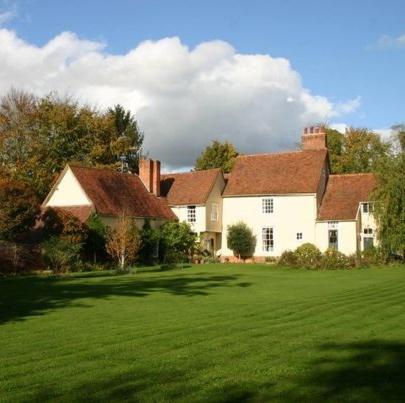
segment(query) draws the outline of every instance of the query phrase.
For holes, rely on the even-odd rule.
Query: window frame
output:
[[[262,214],[270,214],[274,213],[274,200],[272,197],[268,197],[266,198],[262,198]]]
[[[296,240],[302,240],[303,238],[303,233],[301,232],[297,232],[296,235]]]
[[[191,205],[187,206],[187,222],[190,223],[195,223],[196,221],[196,206],[194,205]]]
[[[262,232],[261,230],[262,236],[262,251],[265,252],[270,252],[274,251],[274,243],[275,245],[274,238],[274,227],[270,226],[266,227],[262,227]]]
[[[211,221],[216,222],[218,221],[219,217],[219,207],[217,203],[212,203],[211,206],[211,213],[210,215]]]

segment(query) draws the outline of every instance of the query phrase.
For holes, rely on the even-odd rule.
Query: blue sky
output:
[[[124,55],[146,40],[158,41],[167,37],[178,37],[182,44],[192,49],[199,44],[216,40],[227,42],[238,54],[261,55],[288,59],[292,69],[299,74],[303,86],[312,93],[326,98],[332,103],[341,103],[353,100],[358,103],[357,107],[343,114],[329,118],[331,122],[374,128],[387,128],[396,123],[405,121],[405,21],[405,0],[369,1],[326,0],[322,1],[273,1],[113,1],[93,0],[79,1],[23,0],[1,2],[0,13],[10,12],[9,18],[4,18],[3,28],[14,31],[16,36],[29,44],[43,47],[51,40],[67,30],[82,39],[106,44],[101,52],[110,55]]]

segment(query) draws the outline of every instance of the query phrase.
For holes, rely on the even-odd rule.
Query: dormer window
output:
[[[273,198],[265,198],[263,199],[262,200],[262,213],[264,214],[268,214],[273,213]]]
[[[363,213],[372,213],[373,211],[373,207],[372,203],[363,203]]]
[[[190,223],[195,223],[196,221],[196,206],[187,206],[187,221]]]

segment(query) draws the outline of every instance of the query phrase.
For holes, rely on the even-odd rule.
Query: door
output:
[[[338,230],[329,230],[329,242],[328,247],[331,248],[338,250]]]
[[[373,239],[373,237],[364,237],[363,240],[363,250],[365,251],[369,249],[373,248],[374,244]]]

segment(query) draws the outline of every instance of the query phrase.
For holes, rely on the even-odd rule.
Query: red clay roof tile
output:
[[[370,173],[356,174],[330,175],[328,181],[326,189],[319,212],[318,220],[354,220],[357,214],[359,203],[363,201],[369,201],[370,195],[377,183],[375,175]]]
[[[161,192],[162,196],[166,197],[169,205],[185,205],[204,204],[206,201],[214,185],[217,178],[221,173],[221,169],[211,169],[207,170],[197,171],[182,173],[166,174],[161,176]]]
[[[138,176],[133,174],[128,174],[116,172],[110,169],[100,168],[88,168],[76,166],[69,166],[85,192],[92,202],[97,213],[104,215],[118,216],[124,214],[134,217],[163,218],[166,219],[176,219],[176,217],[164,199],[159,198],[148,192]]]
[[[280,194],[309,193],[316,193],[327,156],[327,150],[301,151],[280,153],[249,155],[238,156],[229,178],[223,194],[225,196],[250,195]]]

